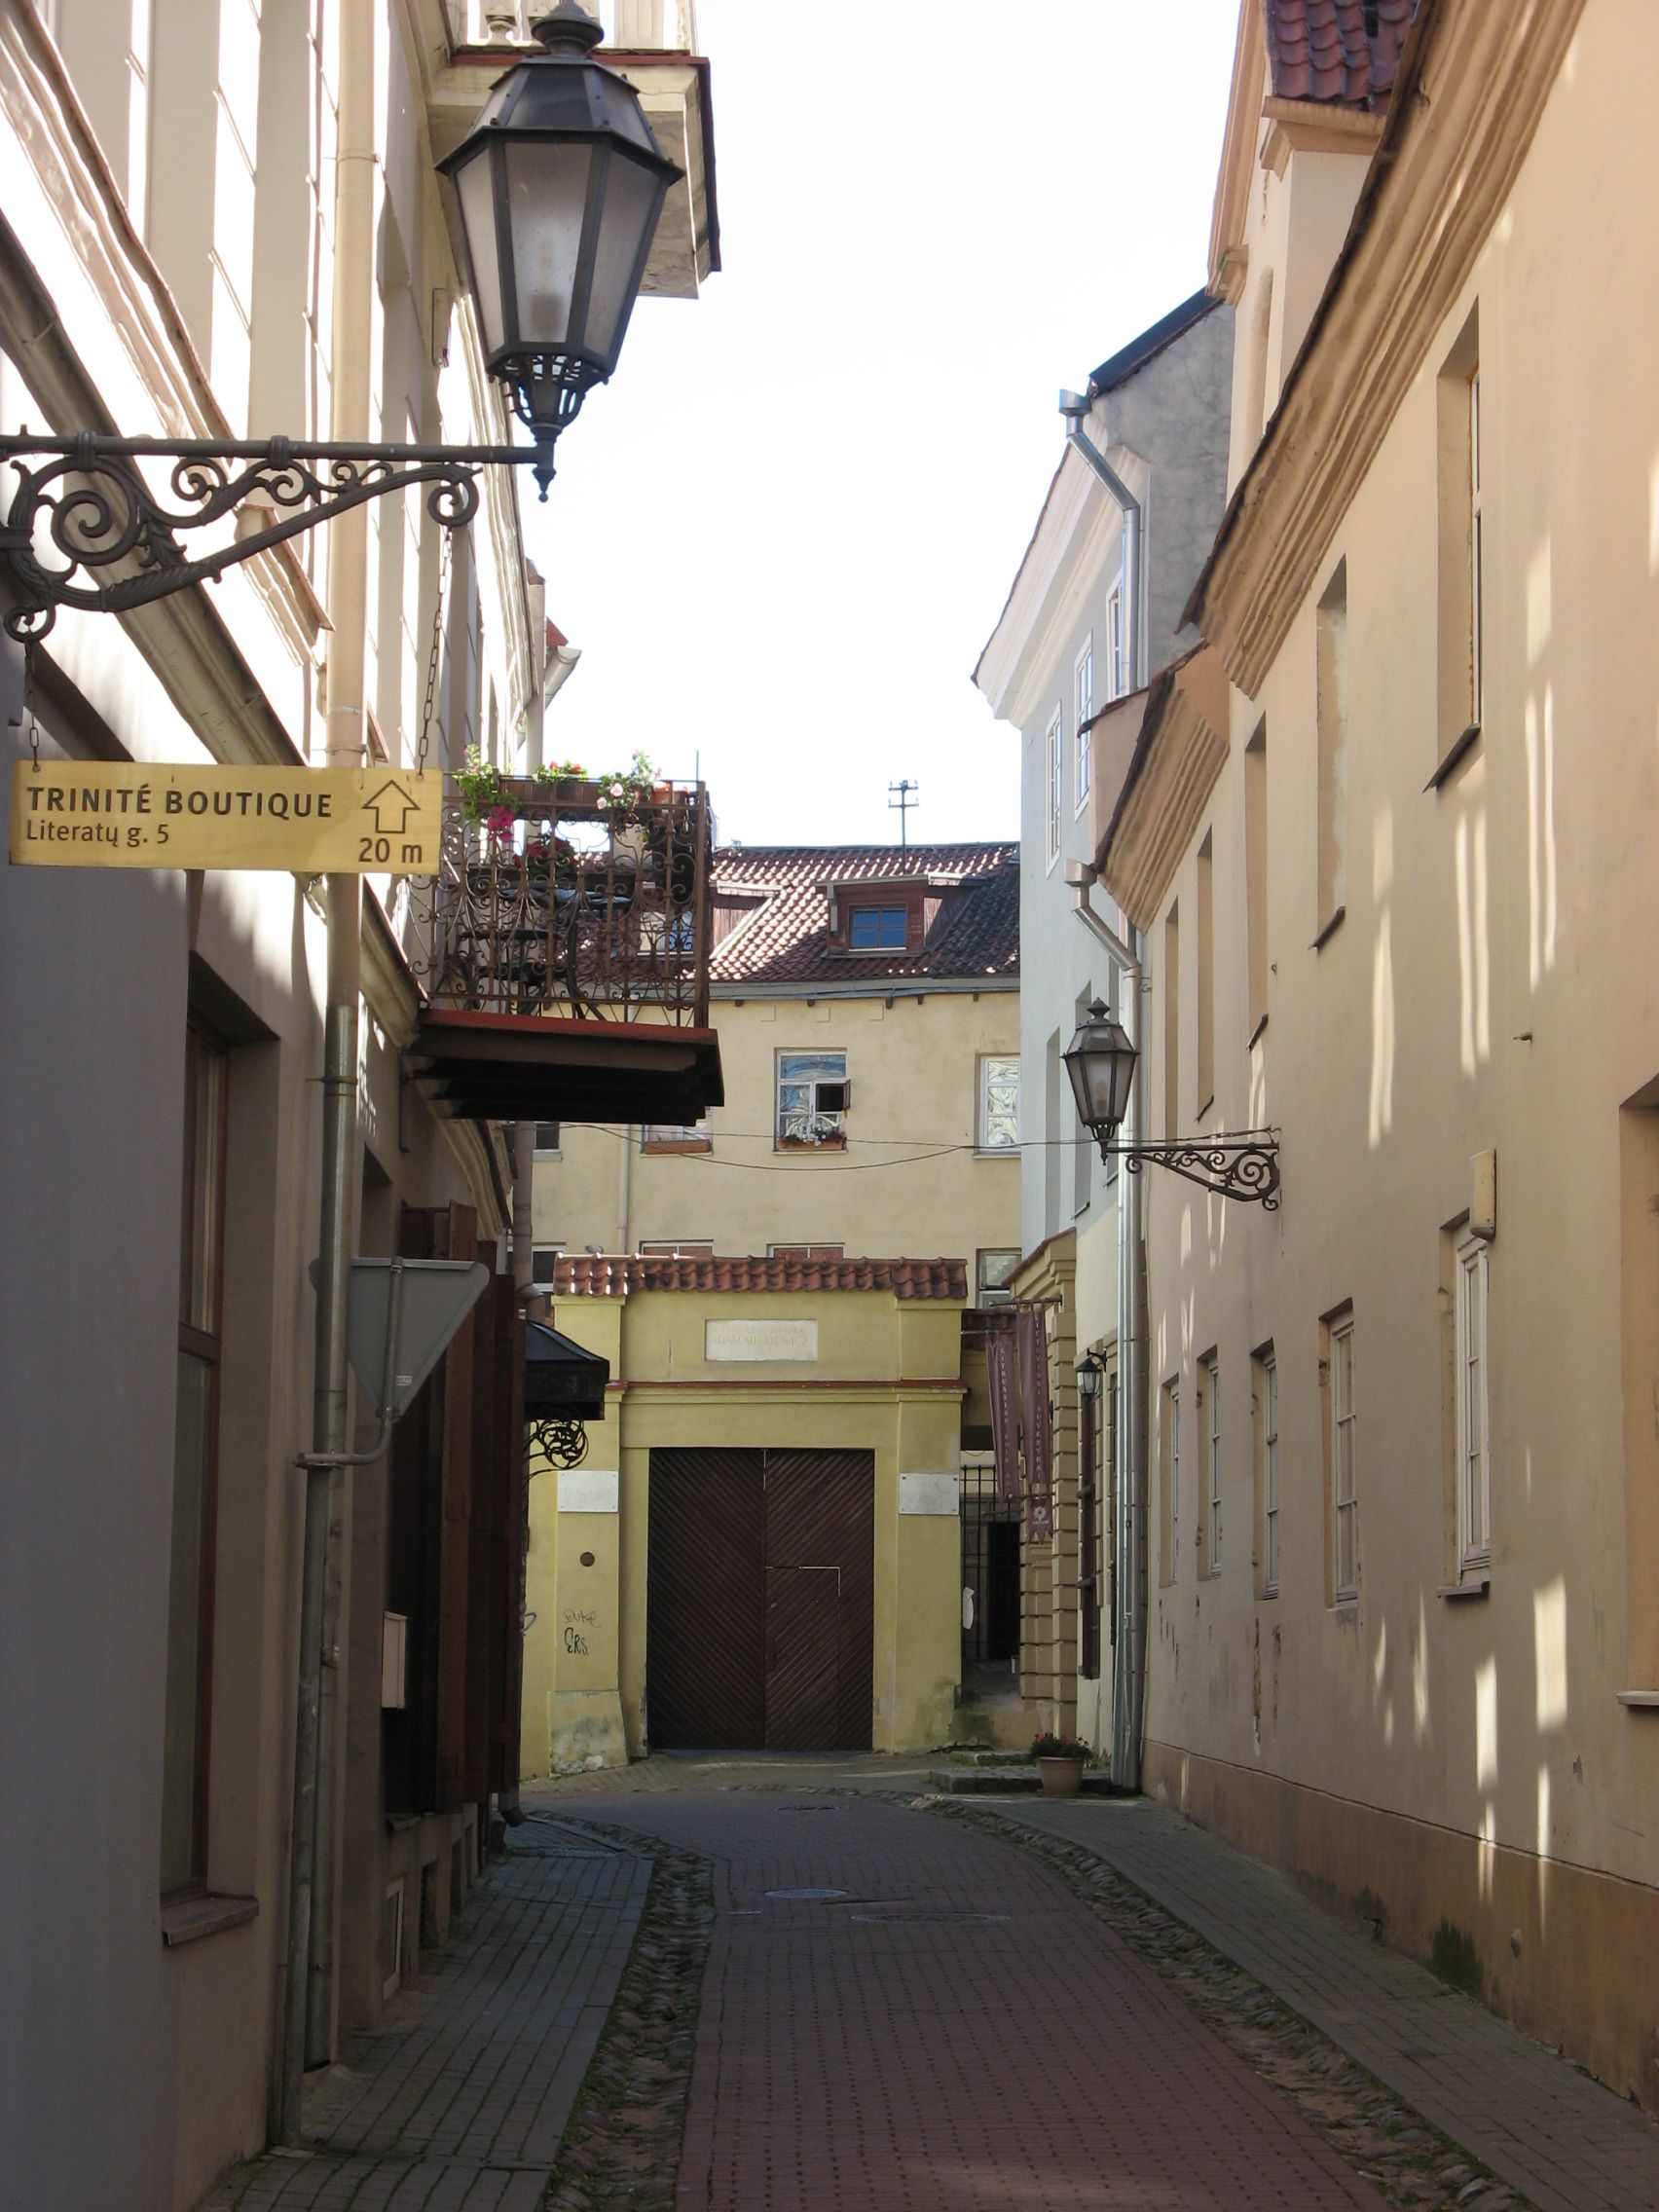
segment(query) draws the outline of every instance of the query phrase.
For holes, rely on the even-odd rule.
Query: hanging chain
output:
[[[431,728],[434,719],[437,684],[440,665],[446,597],[452,557],[453,533],[446,529],[441,535],[440,562],[431,639],[418,745],[417,773],[424,774],[426,766]]]
[[[33,769],[37,774],[41,769],[39,731],[35,709],[35,648],[32,640],[25,640],[23,646],[23,690],[21,716],[25,723]]]

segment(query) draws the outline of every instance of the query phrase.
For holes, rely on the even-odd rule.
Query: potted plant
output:
[[[1084,1768],[1091,1750],[1085,1740],[1041,1731],[1033,1740],[1031,1755],[1037,1766],[1041,1789],[1047,1794],[1065,1797],[1075,1796],[1080,1792]]]

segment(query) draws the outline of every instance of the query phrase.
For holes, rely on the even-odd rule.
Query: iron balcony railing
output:
[[[645,790],[573,780],[502,779],[499,801],[474,820],[461,800],[445,800],[440,875],[426,887],[415,968],[432,1006],[473,1012],[708,1026],[713,821],[704,785],[656,785]]]

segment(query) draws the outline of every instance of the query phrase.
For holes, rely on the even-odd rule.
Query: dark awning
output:
[[[525,1382],[524,1411],[527,1423],[551,1419],[601,1419],[605,1414],[605,1390],[609,1378],[608,1361],[544,1323],[525,1322]]]
[[[713,1028],[429,1009],[424,1011],[406,1062],[440,1116],[461,1119],[690,1124],[724,1100],[718,1036]]]

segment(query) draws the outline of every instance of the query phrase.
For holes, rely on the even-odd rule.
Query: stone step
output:
[[[1035,1765],[1021,1760],[1014,1764],[981,1764],[937,1769],[930,1774],[932,1788],[943,1794],[1031,1793],[1040,1790],[1040,1779]],[[1105,1794],[1112,1787],[1107,1770],[1085,1768],[1082,1779],[1082,1791],[1087,1794]]]

